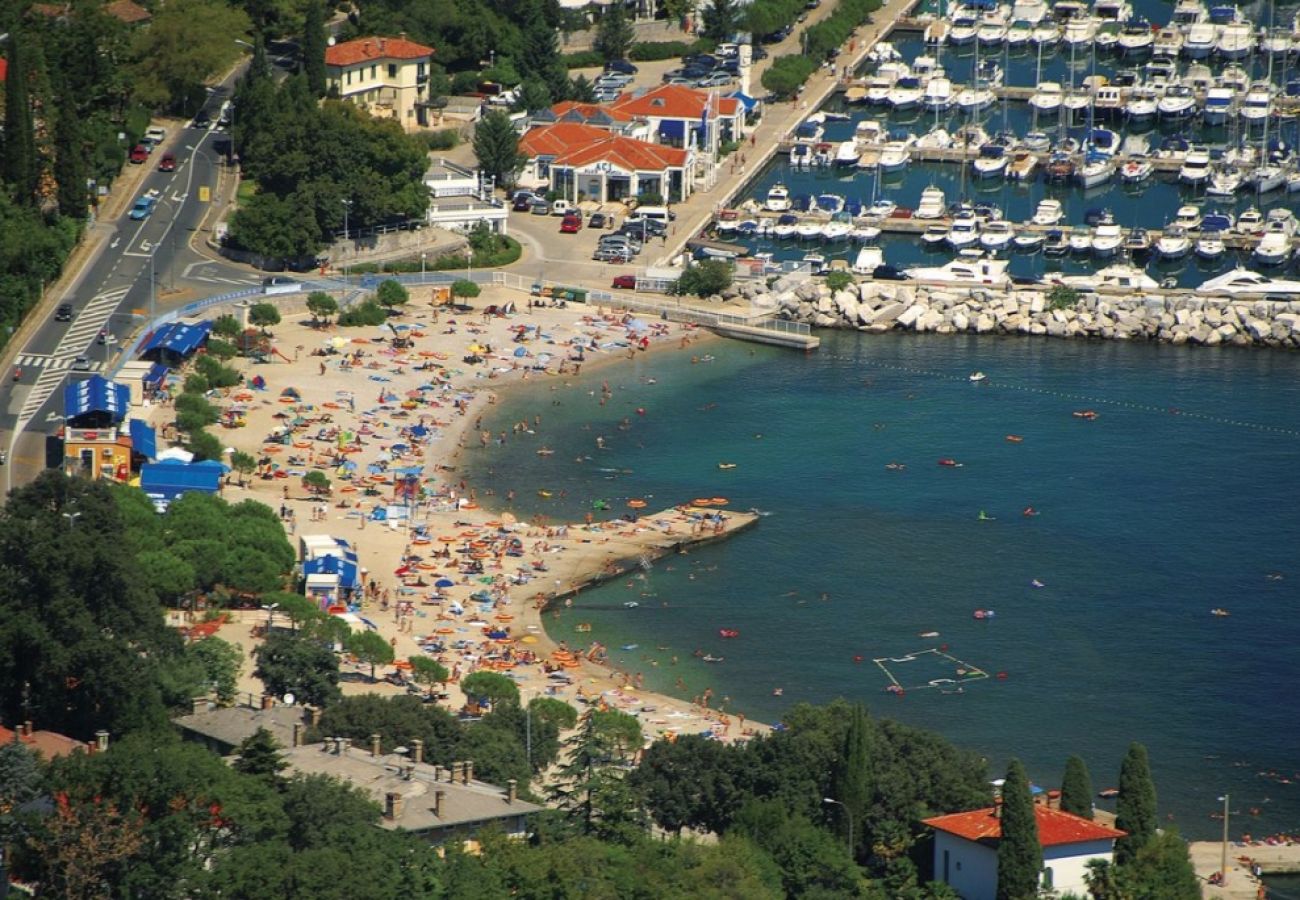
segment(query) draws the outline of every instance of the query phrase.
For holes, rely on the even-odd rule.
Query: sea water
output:
[[[1192,837],[1215,837],[1220,794],[1233,794],[1234,827],[1258,834],[1300,826],[1300,715],[1295,648],[1300,637],[1300,513],[1295,504],[1300,428],[1300,357],[1276,352],[961,336],[868,336],[830,332],[812,355],[727,341],[668,352],[575,378],[545,378],[507,394],[487,427],[508,432],[512,422],[541,416],[535,431],[466,455],[466,468],[490,506],[513,488],[515,513],[567,520],[629,512],[627,499],[646,499],[646,511],[713,496],[764,514],[757,527],[713,547],[665,559],[580,597],[545,623],[555,638],[605,643],[615,666],[644,675],[647,686],[689,699],[712,687],[714,704],[774,723],[792,703],[849,697],[879,714],[929,728],[988,757],[993,775],[1018,755],[1040,783],[1056,785],[1069,753],[1085,757],[1097,788],[1112,786],[1130,740],[1149,747],[1163,810]],[[602,380],[613,394],[602,406]]]

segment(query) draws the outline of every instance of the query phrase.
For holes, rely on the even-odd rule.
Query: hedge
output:
[[[493,268],[508,265],[518,260],[522,254],[522,244],[508,236],[501,236],[500,240],[505,244],[504,248],[494,253],[474,253],[472,264],[475,269]],[[349,271],[354,274],[413,273],[422,271],[422,262],[418,257],[375,263],[362,263],[348,267]],[[424,262],[424,271],[447,271],[467,268],[469,261],[464,254],[449,254]]]
[[[635,61],[654,62],[695,53],[707,53],[713,49],[713,42],[706,39],[702,39],[691,43],[681,41],[643,42],[634,43],[629,51],[629,59]]]
[[[761,80],[763,87],[781,99],[787,99],[794,96],[816,69],[818,64],[810,57],[798,55],[784,55],[774,59],[771,65],[763,74]]]
[[[562,61],[567,69],[602,67],[604,63],[604,57],[600,53],[593,50],[563,54]]]

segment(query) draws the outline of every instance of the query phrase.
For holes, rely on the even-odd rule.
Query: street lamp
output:
[[[349,239],[349,235],[348,218],[353,202],[351,199],[343,198],[341,202],[344,208],[344,237],[345,241]]]
[[[273,603],[264,607],[268,613],[268,620],[266,628],[267,636],[269,636],[272,629],[274,614],[279,605],[278,603]]]
[[[472,282],[472,264],[473,250],[470,246],[467,250],[467,280]]]
[[[68,520],[70,529],[75,525],[75,520],[83,514],[80,511],[76,512],[63,512],[62,517]]]
[[[1230,795],[1226,794],[1220,798],[1223,802],[1223,821],[1220,878],[1221,877],[1220,885],[1226,885],[1228,871],[1227,866],[1228,845],[1229,837],[1229,817],[1230,813],[1229,806]]]
[[[423,284],[425,280],[425,271],[427,256],[427,252],[421,252],[421,284]]]
[[[104,334],[103,336],[102,343],[104,347],[104,364],[105,370],[107,370],[111,346],[117,342],[117,338],[111,334]]]
[[[853,855],[853,826],[852,817],[848,807],[842,802],[832,798],[827,797],[822,799],[824,804],[833,805],[837,805],[843,808],[848,827],[848,850],[851,858]]]

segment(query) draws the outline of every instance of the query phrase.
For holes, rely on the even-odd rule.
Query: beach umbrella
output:
[[[453,580],[446,578],[441,578],[435,582],[435,587],[440,588],[444,588],[453,587],[455,583]]]
[[[527,356],[528,352],[526,348],[521,346],[515,349],[513,356],[517,358],[522,358]]]
[[[648,330],[649,326],[645,321],[638,318],[633,318],[627,325],[628,330],[639,332]]]

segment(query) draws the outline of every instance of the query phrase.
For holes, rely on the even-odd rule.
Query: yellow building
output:
[[[396,119],[406,131],[427,127],[428,80],[433,48],[408,40],[404,33],[398,37],[365,37],[333,45],[326,50],[327,83],[332,93],[361,107],[376,117]]]
[[[63,468],[67,475],[127,482],[143,459],[152,458],[157,449],[153,430],[142,421],[126,419],[130,404],[128,387],[95,375],[65,387],[65,426],[63,434]]]

